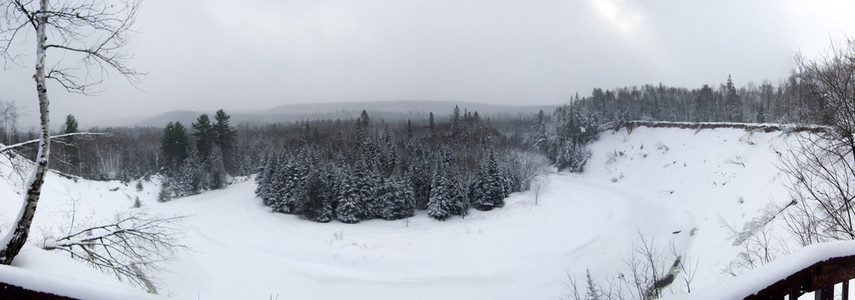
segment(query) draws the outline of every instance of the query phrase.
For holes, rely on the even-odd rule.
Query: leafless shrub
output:
[[[691,292],[691,285],[697,269],[697,261],[686,265],[673,242],[669,244],[670,253],[656,247],[654,239],[649,239],[639,232],[639,243],[635,244],[629,257],[624,261],[627,271],[616,275],[608,276],[606,281],[593,281],[589,269],[586,274],[586,284],[583,295],[575,277],[567,271],[567,280],[568,292],[564,295],[569,299],[579,300],[606,299],[636,299],[645,300],[662,298],[665,290],[672,285],[680,274],[684,274],[681,278],[681,285],[686,293]]]
[[[787,227],[802,245],[822,242],[830,240],[855,240],[855,212],[851,203],[855,198],[855,40],[847,40],[841,46],[834,45],[823,58],[816,60],[807,60],[799,57],[799,75],[804,87],[803,101],[810,101],[815,112],[826,126],[825,130],[809,133],[798,133],[795,144],[783,155],[779,166],[790,178],[790,190],[796,202],[785,216]]]

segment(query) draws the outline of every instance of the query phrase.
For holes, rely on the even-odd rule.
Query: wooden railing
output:
[[[837,257],[816,263],[781,280],[752,295],[745,298],[746,300],[763,299],[784,299],[788,295],[790,300],[794,300],[805,293],[814,292],[815,299],[820,300],[830,300],[834,299],[834,288],[836,284],[842,284],[842,300],[849,300],[849,280],[855,278],[855,256],[847,256],[843,257]]]
[[[27,289],[26,288],[2,282],[0,282],[0,299],[4,300],[7,299],[17,299],[40,300],[75,300],[75,298],[66,297],[48,293],[35,291]]]

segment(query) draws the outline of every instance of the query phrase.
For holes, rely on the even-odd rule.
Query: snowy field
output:
[[[157,279],[160,296],[183,299],[560,299],[568,292],[568,273],[582,282],[587,268],[595,280],[606,280],[627,271],[625,262],[642,234],[667,254],[671,247],[699,270],[691,283],[694,290],[712,286],[731,277],[724,272],[739,251],[732,228],[739,230],[773,203],[789,202],[781,173],[776,168],[779,150],[788,138],[781,133],[746,132],[740,129],[713,129],[697,130],[641,127],[631,131],[605,132],[592,147],[593,155],[583,174],[549,174],[538,194],[532,191],[513,194],[502,209],[489,212],[474,211],[464,219],[456,217],[441,223],[421,213],[407,220],[317,224],[288,215],[270,213],[254,195],[254,182],[237,183],[226,189],[157,204],[158,182],[145,182],[140,192],[134,183],[74,181],[52,174],[48,177],[29,243],[13,264],[26,270],[0,269],[0,281],[20,272],[106,285],[124,298],[148,297],[59,254],[37,249],[44,236],[59,236],[68,230],[73,210],[76,225],[94,225],[110,221],[116,212],[130,210],[137,196],[143,204],[141,210],[164,216],[186,215],[183,242],[191,248],[165,264]],[[0,171],[10,184],[0,184],[0,230],[6,230],[21,200],[21,178],[5,164]],[[679,277],[669,294],[681,290]]]

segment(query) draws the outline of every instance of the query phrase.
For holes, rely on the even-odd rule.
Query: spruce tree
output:
[[[440,151],[439,160],[433,177],[431,183],[430,197],[427,204],[427,212],[430,217],[439,220],[444,220],[456,212],[457,208],[456,202],[462,197],[455,187],[451,177],[451,154],[447,151]]]
[[[312,172],[309,176],[307,180],[305,191],[301,197],[300,206],[301,206],[303,215],[308,219],[317,222],[325,223],[330,221],[332,216],[332,210],[330,202],[327,197],[326,184],[323,180],[322,177],[315,172]]]
[[[264,205],[270,207],[274,205],[276,201],[275,188],[279,179],[278,174],[279,164],[277,155],[270,155],[267,160],[261,176],[257,177],[258,186],[255,192],[258,197],[262,199]]]
[[[352,176],[351,187],[354,196],[358,202],[358,213],[357,217],[361,220],[367,220],[376,217],[379,213],[380,207],[376,195],[375,186],[378,181],[378,177],[373,171],[365,162],[361,162],[357,166]]]
[[[223,162],[223,154],[218,145],[215,145],[205,164],[207,168],[205,176],[206,189],[221,189],[226,187],[227,183],[227,174]]]
[[[352,182],[350,174],[343,174],[342,178],[339,181],[339,190],[341,191],[337,196],[335,200],[336,204],[335,213],[335,218],[344,223],[357,223],[361,220],[358,216],[360,215],[360,205],[357,190],[352,187]]]
[[[483,160],[479,169],[474,187],[475,190],[471,193],[473,195],[472,206],[476,209],[484,211],[491,210],[494,208],[503,206],[504,199],[506,195],[505,187],[494,152],[490,150]]]
[[[380,217],[387,220],[393,220],[405,218],[414,215],[415,208],[414,203],[412,190],[408,182],[400,178],[392,177],[383,180],[377,194],[381,204],[382,208],[380,213]]]
[[[744,121],[743,113],[742,108],[742,101],[737,93],[736,89],[733,83],[730,75],[729,74],[727,80],[724,86],[724,100],[725,110],[724,112],[726,117],[724,121],[735,122]]]
[[[201,187],[202,175],[201,163],[195,151],[191,151],[187,159],[184,160],[175,177],[175,184],[173,185],[175,189],[175,196],[181,197],[198,193]]]
[[[453,209],[452,200],[452,187],[450,182],[439,169],[434,176],[432,181],[429,201],[427,205],[427,212],[430,217],[439,220],[446,220],[451,214]]]
[[[81,170],[80,166],[81,162],[80,157],[78,146],[76,140],[74,136],[66,137],[67,141],[62,147],[66,162],[68,162],[72,167],[71,171],[76,174],[79,174]],[[78,123],[76,119],[73,115],[69,114],[66,118],[65,122],[63,126],[62,133],[75,133],[79,132],[78,127]]]
[[[303,195],[305,191],[304,187],[305,187],[299,166],[296,165],[294,161],[286,161],[280,169],[278,174],[279,180],[279,186],[275,187],[277,194],[276,200],[273,209],[277,212],[291,214],[299,214],[299,200]]]

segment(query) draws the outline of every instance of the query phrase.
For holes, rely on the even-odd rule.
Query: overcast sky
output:
[[[689,87],[722,83],[730,73],[736,83],[783,80],[793,67],[793,57],[798,50],[811,57],[829,46],[829,40],[855,34],[855,2],[846,0],[687,1],[593,0],[335,0],[145,0],[137,22],[138,33],[128,50],[135,55],[132,65],[149,73],[137,90],[115,75],[99,97],[69,95],[56,85],[49,88],[55,124],[66,114],[75,114],[85,126],[103,120],[149,116],[172,110],[212,111],[220,108],[233,112],[260,110],[291,103],[408,100],[450,100],[516,105],[561,104],[574,94],[588,95],[594,87],[610,88],[651,83]],[[24,124],[35,124],[36,95],[30,65],[0,73],[0,100],[15,100],[24,111]],[[34,61],[34,55],[28,55],[24,62]]]

